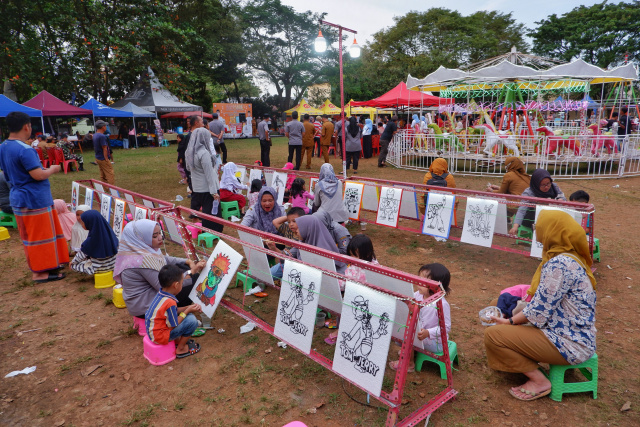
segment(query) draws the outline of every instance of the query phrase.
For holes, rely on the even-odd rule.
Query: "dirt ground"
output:
[[[111,303],[111,289],[95,290],[92,279],[68,270],[65,281],[32,285],[17,231],[11,228],[10,239],[0,242],[0,345],[2,377],[11,371],[36,366],[35,373],[0,380],[0,424],[16,426],[147,425],[280,426],[297,419],[311,426],[384,425],[386,413],[373,398],[367,407],[365,394],[292,349],[278,348],[276,339],[258,330],[241,335],[238,328],[247,322],[223,308],[218,310],[212,325],[227,332],[209,331],[197,340],[203,348],[197,355],[159,367],[150,365],[142,356],[142,339],[132,328],[131,316]],[[524,381],[520,375],[497,373],[487,367],[483,344],[483,329],[476,314],[506,286],[529,282],[538,262],[525,256],[450,241],[441,243],[421,234],[368,225],[366,233],[372,237],[379,263],[414,274],[422,263],[441,262],[451,270],[452,340],[458,344],[460,363],[452,378],[458,397],[435,411],[429,425],[444,426],[612,425],[639,426],[640,358],[638,354],[640,331],[635,317],[640,303],[640,236],[637,225],[640,202],[640,178],[613,180],[570,180],[558,182],[565,194],[585,188],[596,207],[595,234],[601,241],[602,262],[597,263],[599,384],[597,401],[588,394],[565,395],[561,403],[545,398],[532,402],[519,402],[508,395],[508,388]],[[116,151],[116,179],[119,186],[170,201],[179,193],[189,202],[175,167],[175,147]],[[435,366],[426,364],[422,372],[408,375],[403,418],[445,387]],[[55,175],[51,180],[54,197],[69,199],[72,179],[99,178],[98,168],[89,164],[91,153],[85,153],[86,172]],[[376,168],[375,158],[361,161],[359,175],[422,183],[422,172]],[[259,156],[256,139],[228,143],[230,161],[250,164]],[[273,324],[278,292],[272,289],[262,302],[250,297],[246,301],[253,311]],[[498,184],[499,179],[456,177],[459,188],[483,189],[488,180]],[[322,342],[329,330],[316,329],[313,347],[330,356],[334,350]],[[286,143],[280,139],[272,149],[272,164],[285,164]],[[229,289],[228,298],[242,298],[240,289]],[[177,255],[182,248],[168,243],[168,251]],[[393,378],[387,371],[384,388],[388,390]],[[339,159],[331,159],[336,170],[341,170]],[[631,410],[621,412],[624,403],[631,402]],[[319,170],[320,162],[314,158],[314,169]],[[391,346],[390,358],[398,347]]]

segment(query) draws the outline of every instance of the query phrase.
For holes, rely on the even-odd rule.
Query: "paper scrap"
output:
[[[243,326],[240,327],[240,333],[242,334],[247,333],[253,330],[256,326],[253,322],[249,322]]]
[[[287,347],[287,344],[281,341],[277,343],[278,347],[280,347],[284,349],[288,348]]]
[[[31,366],[33,367],[29,367],[22,369],[24,370],[17,371],[13,371],[6,375],[5,378],[13,377],[22,374],[29,374],[35,371],[36,370],[36,366]]]
[[[221,328],[216,331],[220,334],[224,333],[225,331],[225,330]]]
[[[249,296],[262,291],[262,290],[259,286],[255,286],[246,293],[245,292],[245,296]]]

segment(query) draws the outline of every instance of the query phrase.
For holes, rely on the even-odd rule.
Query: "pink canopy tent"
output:
[[[23,103],[22,105],[40,110],[42,111],[43,116],[69,116],[88,115],[92,116],[93,114],[92,110],[76,107],[66,103],[44,90],[30,100]]]
[[[415,107],[430,107],[451,104],[455,101],[451,98],[442,98],[417,91],[407,89],[405,82],[400,82],[396,87],[381,96],[368,101],[351,101],[351,107],[360,106],[382,108]]]

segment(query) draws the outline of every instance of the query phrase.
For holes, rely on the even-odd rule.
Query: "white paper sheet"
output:
[[[167,230],[169,234],[169,239],[174,242],[178,243],[182,245],[183,244],[183,240],[176,223],[173,219],[167,217],[163,217],[164,222]]]
[[[148,210],[144,208],[137,206],[135,208],[134,216],[134,220],[145,219],[149,218],[148,217]]]
[[[117,192],[119,191],[113,188],[109,188],[109,190],[112,196],[117,197],[115,198],[119,198],[120,196],[119,192]]]
[[[143,198],[142,200],[144,205],[149,208],[151,209],[155,208],[153,201],[147,200]]]
[[[365,185],[363,196],[362,209],[370,211],[377,212],[379,203],[379,192],[378,187],[371,185]]]
[[[361,209],[364,190],[364,184],[353,182],[347,181],[345,184],[345,188],[343,201],[345,208],[347,211],[350,219],[359,220],[360,218],[360,213]]]
[[[89,188],[87,188],[85,194],[85,204],[92,208],[93,207],[94,195],[94,190]]]
[[[319,305],[339,314],[342,309],[342,296],[338,282],[335,277],[324,274],[322,274],[322,283],[320,289]],[[312,253],[300,249],[301,260],[307,263],[332,272],[336,272],[334,260]]]
[[[126,205],[125,201],[121,199],[115,199],[114,218],[113,225],[113,229],[114,233],[118,239],[120,239],[124,226],[125,207]]]
[[[494,233],[501,234],[508,234],[507,210],[507,205],[503,203],[499,203],[497,209],[496,222],[495,226]]]
[[[251,275],[260,281],[273,286],[274,285],[273,278],[270,273],[270,269],[268,259],[266,253],[253,249],[247,246],[243,246],[243,248],[250,272]],[[259,247],[264,247],[263,240],[259,236],[238,230],[238,235],[241,240]]]
[[[539,215],[542,210],[556,210],[565,212],[575,219],[578,224],[582,225],[582,215],[578,212],[573,212],[567,209],[555,207],[539,205],[536,205],[535,220],[536,223]],[[532,242],[530,254],[531,257],[540,258],[542,257],[543,245],[537,241],[535,228],[533,232]]]
[[[278,194],[277,202],[281,207],[283,204],[284,194],[286,190],[287,174],[278,172],[274,172],[272,180],[272,187],[276,190]]]
[[[102,216],[104,217],[108,224],[109,222],[110,224],[111,208],[112,199],[109,195],[105,194],[101,194],[101,207],[100,211]]]
[[[100,183],[94,182],[93,187],[101,193],[103,193],[105,192],[104,188]]]
[[[402,194],[403,190],[398,188],[382,187],[376,222],[378,224],[396,228],[398,223],[401,204]]]
[[[402,196],[402,201],[400,211],[400,216],[415,219],[419,219],[418,201],[416,192],[404,189]]]
[[[455,196],[451,194],[445,194],[431,191],[428,195],[427,202],[422,230],[423,234],[431,235],[437,237],[448,239],[449,237],[451,224],[453,219],[453,209],[455,205]]]
[[[71,212],[75,213],[78,205],[79,205],[80,190],[79,183],[74,181],[72,183],[71,205]]]
[[[473,244],[486,247],[491,247],[495,227],[498,202],[494,200],[471,198],[467,198],[466,210],[461,239],[462,242]]]
[[[317,185],[318,179],[319,178],[312,178],[310,179],[309,188],[309,192],[310,194],[314,194],[316,183]],[[309,199],[307,202],[307,206],[309,209],[311,211],[313,207],[314,200]]]

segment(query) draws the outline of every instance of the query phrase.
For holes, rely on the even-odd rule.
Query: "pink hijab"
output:
[[[287,176],[286,189],[290,189],[292,184],[295,179],[295,175],[293,174],[288,174]],[[287,162],[283,168],[283,169],[288,170],[292,170],[295,168],[294,167],[293,163],[289,162],[288,163]]]
[[[67,206],[65,201],[61,199],[54,199],[54,206],[58,214],[59,219],[63,232],[64,236],[67,241],[71,240],[72,235],[72,231],[73,225],[77,222],[76,215],[68,210]]]

